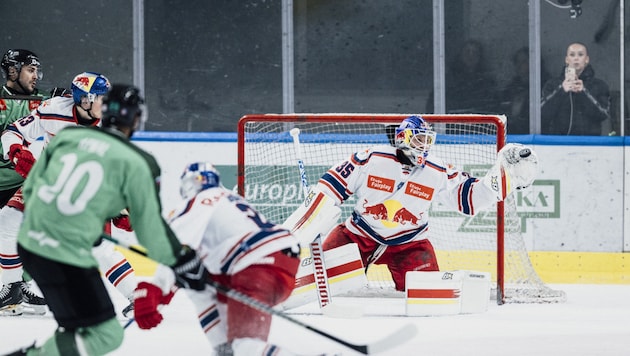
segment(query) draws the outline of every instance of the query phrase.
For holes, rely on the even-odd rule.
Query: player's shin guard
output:
[[[216,294],[210,287],[202,291],[198,291],[190,289],[185,289],[186,293],[193,304],[196,310],[199,321],[203,331],[211,345],[218,346],[227,343],[227,305],[217,301]]]
[[[7,285],[15,282],[22,281],[22,277],[23,271],[22,262],[17,252],[17,235],[23,217],[23,213],[11,207],[5,206],[0,211],[0,268],[2,269],[1,278],[2,284]]]
[[[99,264],[99,268],[105,277],[123,296],[131,301],[133,300],[133,294],[138,282],[133,268],[123,254],[116,250],[114,244],[103,239],[102,242],[93,248],[93,253]]]

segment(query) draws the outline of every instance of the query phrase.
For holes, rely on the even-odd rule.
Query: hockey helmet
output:
[[[26,66],[31,65],[36,66],[38,70],[38,79],[41,80],[43,76],[40,60],[36,54],[28,50],[22,49],[9,49],[4,55],[0,64],[5,78],[8,78],[9,74],[9,67],[15,67],[18,74],[21,70],[22,66]]]
[[[87,97],[89,102],[93,103],[97,95],[105,95],[110,89],[111,85],[108,79],[104,76],[98,73],[92,72],[84,72],[74,77],[71,84],[71,90],[75,104],[80,105],[82,97]]]
[[[140,95],[139,89],[135,86],[123,84],[114,84],[109,92],[106,93],[103,99],[102,118],[102,127],[118,126],[134,127],[135,123],[135,118],[142,115],[144,111],[143,109],[144,100]]]
[[[436,140],[436,132],[432,130],[431,126],[420,116],[414,115],[405,118],[395,131],[395,144],[411,161],[415,165],[424,166],[426,158],[432,146]]]
[[[180,181],[180,194],[182,198],[187,200],[192,198],[200,191],[211,188],[221,186],[219,173],[211,163],[205,162],[196,162],[188,165],[181,176]]]

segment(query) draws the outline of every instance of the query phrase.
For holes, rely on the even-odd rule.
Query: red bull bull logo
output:
[[[383,225],[387,227],[394,227],[398,225],[411,225],[418,226],[422,216],[417,216],[407,209],[403,207],[401,203],[395,200],[388,200],[382,203],[371,205],[367,205],[367,200],[364,199],[362,215],[366,218],[370,218],[374,220],[380,220]]]
[[[393,221],[399,223],[403,225],[409,224],[418,225],[418,218],[413,214],[405,208],[404,207],[395,212],[393,219]]]
[[[73,84],[79,88],[88,93],[91,87],[91,86],[95,79],[95,77],[82,76],[78,76],[73,80]]]
[[[387,209],[385,205],[381,203],[374,205],[370,206],[366,206],[367,200],[364,200],[364,211],[361,215],[367,215],[371,216],[374,220],[387,220],[388,218],[388,213]]]

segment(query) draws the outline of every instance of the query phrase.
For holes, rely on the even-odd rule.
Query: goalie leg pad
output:
[[[293,232],[301,245],[305,245],[313,241],[319,235],[326,236],[331,229],[336,225],[341,213],[341,209],[335,205],[334,200],[320,191],[314,188],[309,193],[304,203],[297,208],[282,225]]]
[[[487,311],[490,298],[490,273],[474,271],[440,271],[428,272],[412,271],[406,273],[406,312],[408,316],[424,316],[447,315],[479,313]]]
[[[344,294],[350,291],[360,289],[367,286],[367,280],[363,263],[358,249],[357,244],[352,243],[329,250],[324,251],[324,257],[327,273],[327,278],[331,296]],[[301,260],[295,281],[295,287],[291,295],[282,305],[282,309],[292,309],[318,300],[314,272],[314,266],[312,256],[307,256]]]

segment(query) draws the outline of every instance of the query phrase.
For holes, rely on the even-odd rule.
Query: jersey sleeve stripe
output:
[[[342,181],[328,171],[320,178],[319,182],[325,185],[334,192],[341,202],[342,201],[348,199],[349,195],[348,195],[345,182]]]
[[[474,215],[474,210],[472,200],[472,189],[474,184],[478,180],[475,178],[469,178],[464,182],[460,185],[459,192],[459,201],[460,199],[459,208],[460,212],[467,215]]]

